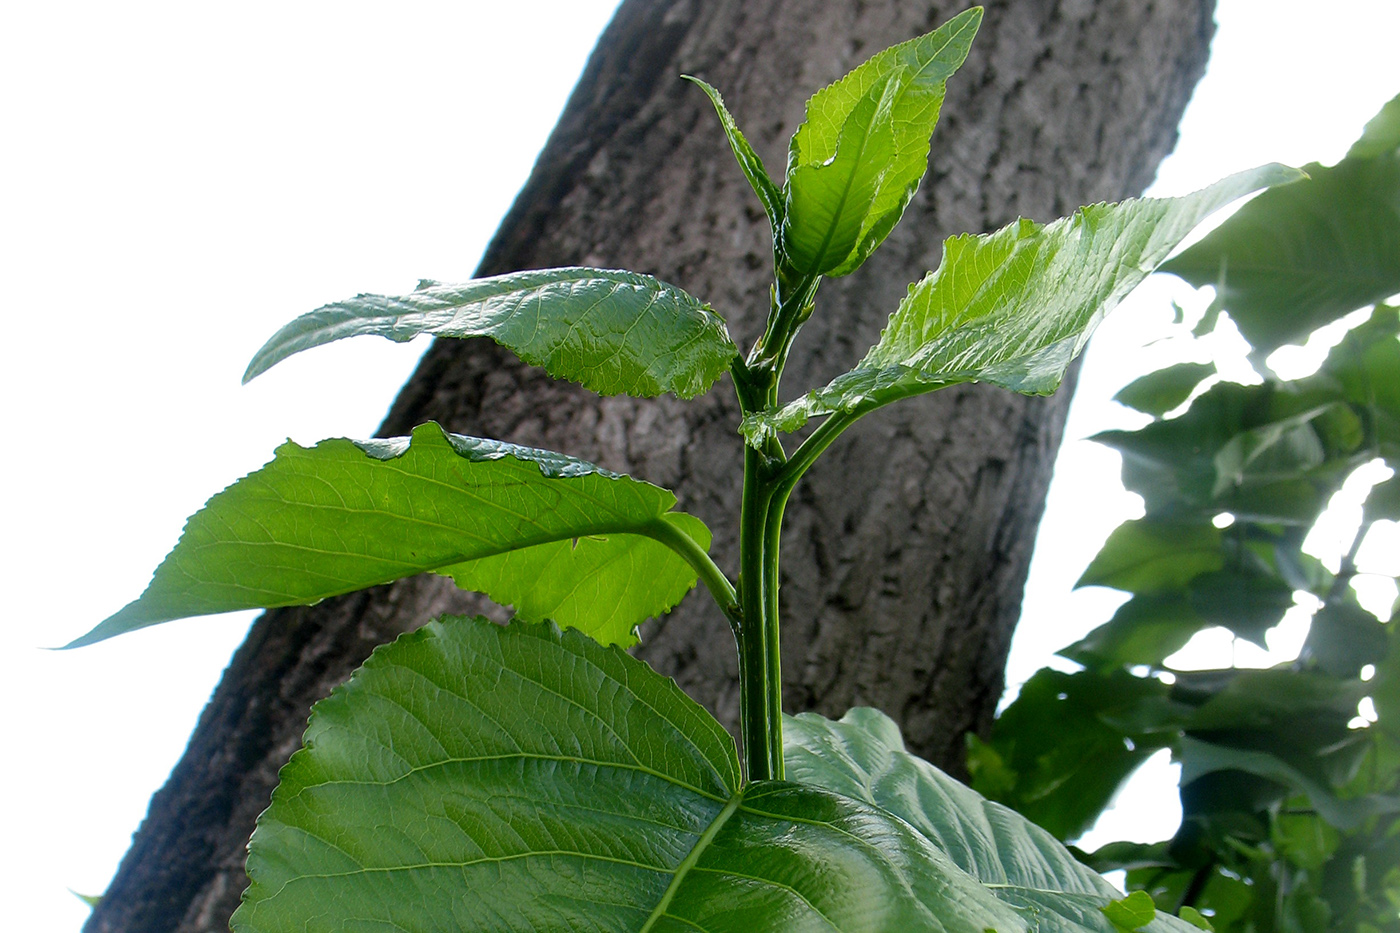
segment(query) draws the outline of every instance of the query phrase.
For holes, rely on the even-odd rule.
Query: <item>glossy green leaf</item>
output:
[[[927,169],[930,139],[937,122],[948,78],[963,64],[981,21],[982,9],[973,8],[958,15],[933,32],[882,51],[833,84],[816,93],[808,103],[805,121],[798,127],[790,145],[782,242],[785,258],[794,270],[805,275],[845,275],[859,266],[896,225]]]
[[[1309,179],[1259,195],[1202,240],[1163,266],[1163,270],[1180,276],[1195,286],[1215,286],[1219,302],[1260,357],[1286,343],[1300,343],[1315,329],[1361,307],[1400,293],[1400,154],[1393,151],[1371,158],[1348,158],[1332,168],[1308,165]]]
[[[194,517],[142,596],[68,646],[74,647],[166,620],[242,609],[302,605],[427,571],[447,572],[501,602],[521,601],[524,615],[550,615],[561,623],[581,628],[600,641],[630,645],[635,625],[674,606],[696,582],[696,574],[678,554],[652,537],[678,531],[689,533],[704,548],[710,537],[698,520],[670,511],[676,500],[670,492],[563,455],[443,432],[435,423],[417,427],[412,437],[367,441],[329,440],[307,449],[288,441],[271,463],[212,498]]]
[[[687,399],[707,391],[738,353],[720,317],[685,291],[643,273],[585,268],[559,268],[506,274],[453,285],[425,281],[412,294],[396,297],[367,294],[325,306],[300,317],[279,330],[256,354],[243,377],[246,382],[296,352],[348,337],[371,334],[402,342],[422,334],[450,337],[488,337],[557,378],[575,381],[600,394],[648,397],[670,392]]]
[[[709,98],[717,113],[736,160],[764,208],[773,229],[775,240],[780,233],[785,215],[784,195],[780,187],[772,181],[759,156],[753,149],[728,110],[719,91],[699,78],[687,75],[682,77],[700,87]]]
[[[785,758],[788,776],[873,805],[898,817],[927,839],[964,872],[981,882],[998,898],[1022,915],[1038,933],[1079,933],[1088,929],[1110,933],[1115,929],[1101,909],[1120,895],[1108,882],[1076,860],[1071,853],[1039,826],[998,804],[993,803],[905,750],[897,725],[874,709],[857,708],[835,723],[812,713],[785,718]],[[1148,931],[1188,930],[1176,918],[1160,915],[1145,927]]]
[[[619,650],[549,626],[493,625],[482,620],[443,619],[384,647],[313,712],[304,749],[292,757],[250,843],[248,892],[231,925],[236,933],[347,929],[514,931],[599,930],[667,931],[946,931],[952,933],[1106,930],[1101,924],[1069,925],[1059,915],[1094,911],[1110,897],[1083,869],[1057,876],[1049,868],[1074,868],[1068,852],[1041,853],[1050,840],[1007,812],[974,811],[970,819],[986,825],[986,841],[1015,849],[980,853],[987,858],[1020,856],[1002,884],[990,888],[962,868],[921,829],[864,798],[813,785],[771,781],[741,786],[733,742],[720,725],[669,681]],[[1074,890],[1056,895],[1061,880]]]
[[[1146,518],[1127,522],[1115,529],[1100,552],[1085,570],[1076,586],[1100,585],[1137,593],[1156,593],[1180,588],[1199,574],[1221,569],[1224,563],[1220,531],[1209,524],[1179,523]]]
[[[1184,403],[1204,379],[1216,373],[1214,364],[1180,363],[1142,376],[1119,391],[1114,397],[1115,401],[1139,411],[1159,417]]]
[[[912,286],[877,342],[855,369],[777,411],[748,416],[742,426],[751,443],[777,432],[799,430],[811,417],[840,413],[860,413],[898,399],[963,382],[982,381],[1030,394],[1052,393],[1102,317],[1145,278],[1206,215],[1251,191],[1297,178],[1296,170],[1272,164],[1233,176],[1189,196],[1173,199],[1144,199],[1089,206],[1046,226],[1024,219],[987,236],[964,235],[947,239],[940,268]]]

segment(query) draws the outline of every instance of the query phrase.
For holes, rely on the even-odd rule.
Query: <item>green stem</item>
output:
[[[796,484],[821,454],[843,431],[857,420],[866,411],[860,410],[833,414],[815,429],[778,471],[774,478],[774,489],[784,502]]]
[[[740,612],[739,597],[733,585],[703,548],[685,532],[661,517],[648,525],[644,532],[648,536],[669,547],[684,559],[697,573],[700,580],[707,588],[737,634],[740,626]]]
[[[781,723],[781,682],[778,676],[776,594],[776,554],[770,555],[768,546],[773,534],[769,527],[771,496],[768,462],[763,453],[746,445],[744,486],[741,506],[739,591],[742,623],[739,633],[741,732],[748,780],[753,781],[781,779],[783,773]]]

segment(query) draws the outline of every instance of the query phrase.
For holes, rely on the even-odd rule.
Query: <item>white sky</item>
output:
[[[9,928],[39,933],[76,931],[87,910],[66,891],[101,892],[252,614],[171,623],[75,652],[40,651],[76,636],[138,594],[190,515],[215,491],[266,461],[278,442],[371,433],[423,346],[353,340],[297,358],[241,389],[237,381],[250,354],[283,322],[322,303],[362,291],[399,292],[422,278],[465,279],[528,171],[613,4],[610,0],[531,0],[514,4],[255,2],[237,5],[57,2],[0,6],[0,307],[7,336],[0,350],[0,397],[13,441],[0,473],[8,492],[3,545],[10,605],[0,639],[0,693],[8,751],[0,783],[10,808],[0,855],[0,898]],[[1369,116],[1400,88],[1398,0],[1333,0],[1322,18],[1315,3],[1221,0],[1214,60],[1184,123],[1179,153],[1164,167],[1155,193],[1178,194],[1260,162],[1337,159]],[[1106,617],[1117,600],[1101,590],[1069,595],[1068,586],[1135,501],[1103,492],[1117,477],[1113,454],[1072,443],[1063,453],[1043,532],[1055,544],[1038,556],[1010,677],[1022,680],[1053,651]],[[1089,357],[1070,426],[1071,438],[1131,422],[1107,397],[1157,360],[1133,352],[1164,319],[1162,289],[1108,322]],[[1143,839],[1171,832],[1168,818],[1135,826]]]

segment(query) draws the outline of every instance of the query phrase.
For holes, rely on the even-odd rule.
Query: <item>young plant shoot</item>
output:
[[[1093,205],[1046,226],[1024,219],[994,233],[949,238],[940,267],[910,287],[878,342],[852,371],[785,403],[778,387],[796,333],[814,312],[821,279],[854,272],[896,225],[923,177],[946,83],[965,59],[983,12],[972,8],[930,33],[881,52],[810,99],[780,181],[770,176],[713,87],[691,78],[713,103],[724,132],[771,225],[775,277],[765,330],[743,355],[719,315],[701,300],[645,274],[586,268],[543,269],[450,285],[424,281],[407,296],[364,295],[326,306],[285,326],[254,356],[245,380],[302,350],[353,335],[488,337],[551,374],[605,395],[697,397],[728,372],[743,412],[744,467],[737,580],[730,580],[709,556],[710,531],[666,490],[565,455],[418,426],[408,438],[283,445],[269,464],[215,496],[194,516],[144,594],[72,644],[77,646],[171,619],[246,608],[302,605],[430,570],[516,610],[510,625],[442,617],[382,648],[313,711],[302,749],[292,757],[250,843],[247,888],[234,931],[404,930],[543,931],[1091,931],[1192,929],[1177,918],[1113,906],[1117,892],[1036,825],[979,796],[905,751],[896,724],[877,711],[858,708],[839,721],[781,714],[778,545],[785,506],[797,482],[838,435],[867,412],[908,397],[975,380],[1034,395],[1052,393],[1098,322],[1208,214],[1246,194],[1300,175],[1276,164],[1240,174],[1184,198]],[[673,608],[700,581],[733,627],[742,676],[740,743],[671,681],[625,653],[641,622]],[[783,438],[816,419],[820,422],[796,445]]]

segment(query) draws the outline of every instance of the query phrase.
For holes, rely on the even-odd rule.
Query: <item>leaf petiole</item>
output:
[[[709,591],[737,634],[741,624],[739,597],[732,583],[704,549],[684,531],[663,517],[648,524],[639,532],[669,547],[691,566]]]

